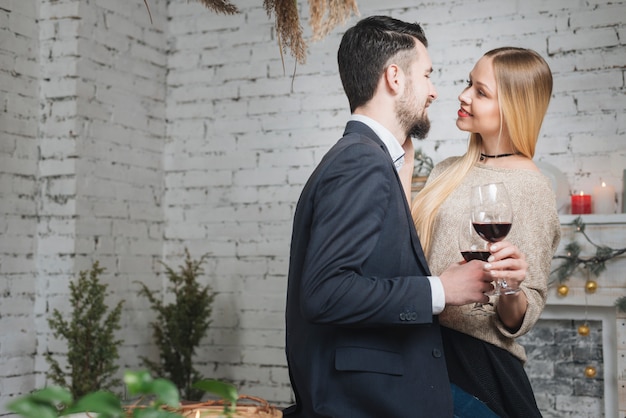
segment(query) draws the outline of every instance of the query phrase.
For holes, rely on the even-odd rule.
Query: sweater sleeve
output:
[[[539,176],[521,176],[515,183],[511,184],[510,191],[514,212],[513,228],[507,239],[518,247],[525,256],[528,264],[527,276],[521,285],[521,289],[525,292],[528,302],[527,310],[521,326],[514,334],[496,317],[495,323],[497,328],[505,337],[515,338],[528,333],[538,320],[546,302],[548,284],[552,259],[557,249],[560,239],[561,229],[556,207],[554,193],[545,179]]]

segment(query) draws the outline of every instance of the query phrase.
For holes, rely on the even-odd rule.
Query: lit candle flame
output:
[[[606,187],[606,183],[603,181],[601,185],[602,187]]]
[[[580,191],[580,196],[583,196],[584,194],[584,192],[582,191]]]
[[[200,418],[200,414],[199,410],[197,411],[196,412],[195,418]]]

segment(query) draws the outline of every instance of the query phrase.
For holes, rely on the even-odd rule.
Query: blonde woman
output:
[[[470,133],[468,149],[464,156],[448,158],[434,168],[425,187],[416,197],[412,205],[412,215],[432,273],[437,276],[449,263],[462,261],[457,242],[460,225],[468,215],[471,186],[503,181],[510,196],[514,210],[513,225],[507,239],[513,246],[512,258],[526,258],[527,270],[492,270],[494,279],[505,279],[510,287],[522,289],[518,293],[496,297],[493,305],[487,305],[496,314],[488,316],[468,316],[471,305],[446,307],[440,315],[440,321],[443,326],[445,355],[456,401],[458,393],[480,400],[500,417],[541,417],[531,387],[523,367],[526,357],[524,348],[514,340],[529,331],[537,321],[545,305],[550,264],[560,238],[560,228],[553,191],[547,178],[542,175],[532,160],[541,127],[550,99],[552,88],[552,74],[545,60],[533,50],[511,47],[503,47],[489,51],[478,61],[470,74],[467,86],[459,96],[460,106],[456,123],[459,129]],[[509,243],[495,243],[493,251]],[[485,266],[489,269],[494,257]]]

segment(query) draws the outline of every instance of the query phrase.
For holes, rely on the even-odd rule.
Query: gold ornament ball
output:
[[[585,285],[585,291],[590,294],[592,294],[596,292],[597,288],[597,282],[596,282],[593,280],[588,280]]]
[[[588,378],[593,378],[595,377],[597,372],[595,367],[591,366],[587,366],[585,369],[585,376]]]
[[[568,294],[569,290],[568,286],[564,284],[558,287],[557,291],[560,296],[565,296]]]
[[[588,325],[587,324],[583,324],[578,327],[578,334],[582,336],[588,336],[590,332],[590,329]]]

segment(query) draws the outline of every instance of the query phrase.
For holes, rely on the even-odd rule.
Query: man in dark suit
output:
[[[308,181],[300,197],[294,219],[288,283],[286,318],[286,353],[296,404],[284,410],[285,416],[304,417],[371,418],[452,417],[452,401],[437,317],[446,304],[463,304],[489,301],[483,293],[491,289],[491,278],[480,261],[453,265],[439,277],[431,277],[414,226],[398,170],[402,168],[405,149],[408,169],[412,170],[412,146],[410,136],[424,138],[429,128],[427,108],[437,94],[430,80],[433,65],[426,50],[427,42],[421,27],[384,16],[365,18],[344,34],[338,53],[339,70],[352,115],[343,136],[325,156]]]

